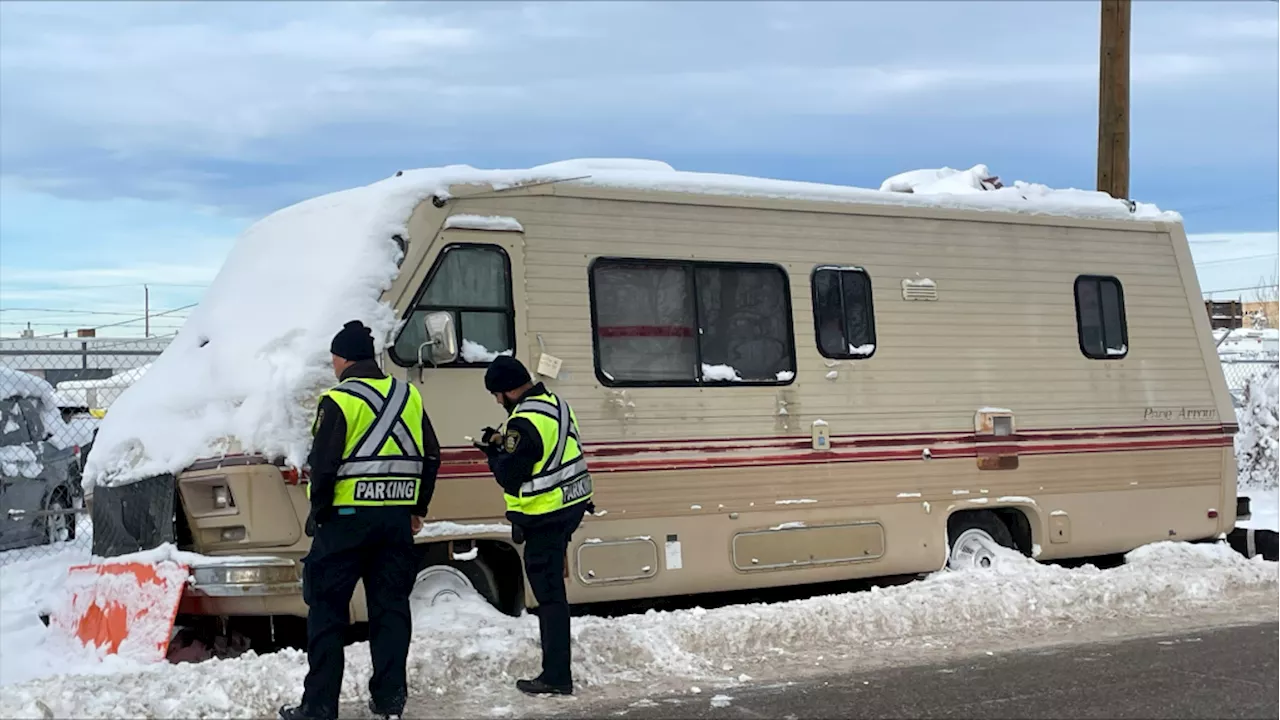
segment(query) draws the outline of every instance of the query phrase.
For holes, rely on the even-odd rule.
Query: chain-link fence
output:
[[[1269,369],[1277,367],[1280,363],[1280,359],[1275,358],[1267,359],[1233,359],[1223,358],[1222,366],[1228,388],[1232,395],[1234,403],[1238,408],[1243,401],[1245,389],[1251,379],[1260,377]]]
[[[0,339],[0,566],[69,552],[88,557],[93,543],[93,526],[85,505],[81,480],[85,463],[92,450],[98,424],[121,393],[141,376],[170,339],[44,338]]]

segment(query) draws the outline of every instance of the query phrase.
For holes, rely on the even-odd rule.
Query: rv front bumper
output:
[[[285,558],[253,558],[192,567],[186,594],[198,598],[241,598],[301,595],[302,587],[299,565],[295,561]]]

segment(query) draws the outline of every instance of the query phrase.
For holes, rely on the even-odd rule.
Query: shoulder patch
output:
[[[520,435],[518,431],[513,429],[508,429],[505,434],[503,445],[503,449],[508,453],[513,453],[519,444],[520,440]]]
[[[320,405],[317,410],[316,417],[312,427],[312,434],[314,435],[318,430],[324,419],[325,411],[323,405]]]

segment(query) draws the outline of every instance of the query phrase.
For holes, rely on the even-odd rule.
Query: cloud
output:
[[[1064,186],[1091,187],[1097,124],[1097,3],[1030,2],[838,3],[821,2],[543,3],[498,2],[8,3],[0,2],[0,243],[5,273],[89,270],[107,283],[117,268],[150,267],[126,283],[213,268],[248,219],[324,192],[374,182],[400,169],[454,163],[510,168],[587,155],[657,157],[684,168],[875,186],[887,175],[919,167],[989,165],[1002,175]],[[1186,212],[1189,227],[1205,230],[1268,229],[1275,225],[1278,53],[1274,6],[1245,2],[1136,3],[1133,10],[1133,194]],[[72,285],[75,275],[50,275],[4,291],[105,303],[116,298]]]
[[[77,13],[6,3],[0,62],[9,107],[0,125],[15,141],[4,148],[18,160],[77,141],[125,160],[157,152],[239,160],[271,158],[280,138],[318,133],[340,125],[365,124],[407,132],[455,131],[503,116],[508,131],[527,118],[585,123],[632,115],[656,120],[689,111],[770,116],[873,114],[951,103],[954,112],[993,112],[1017,95],[1033,94],[1050,107],[1087,94],[1096,81],[1093,14],[1069,5],[995,4],[936,5],[695,3],[665,4],[496,4],[417,6],[394,3],[341,3],[265,5],[232,5],[186,12],[153,4],[114,6],[119,12]],[[1226,77],[1249,70],[1249,56],[1214,44],[1212,34],[1195,50],[1163,48],[1161,42],[1135,48],[1134,81],[1167,86],[1190,77]],[[1003,35],[994,43],[996,31],[1024,22],[1038,31]]]

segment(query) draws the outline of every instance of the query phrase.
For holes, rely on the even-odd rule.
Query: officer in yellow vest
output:
[[[576,417],[567,402],[548,391],[542,383],[534,384],[525,366],[510,356],[498,356],[485,372],[485,387],[510,414],[502,433],[487,427],[478,446],[488,455],[489,465],[503,491],[516,543],[523,541],[525,572],[537,602],[542,650],[542,673],[535,679],[517,681],[517,689],[530,694],[573,694],[570,647],[570,616],[564,581],[565,559],[570,538],[591,506],[592,484],[580,442]]]
[[[371,712],[384,718],[400,716],[407,698],[406,666],[412,626],[409,597],[419,568],[413,538],[426,516],[440,462],[440,448],[418,390],[410,383],[386,376],[376,364],[372,332],[358,321],[351,321],[332,339],[332,362],[339,384],[321,396],[313,429],[314,440],[309,459],[310,477],[307,492],[311,505],[306,534],[313,536],[310,552],[304,559],[303,596],[308,605],[308,670],[301,705],[279,710],[283,720],[337,719],[344,661],[344,636],[349,625],[349,604],[357,581],[363,579],[369,615],[369,638],[373,672],[369,684]]]

